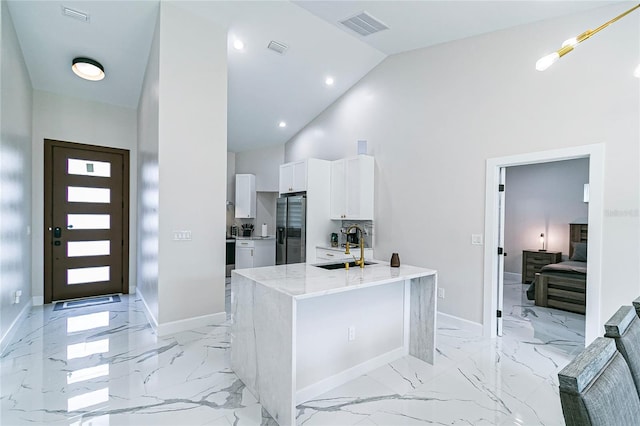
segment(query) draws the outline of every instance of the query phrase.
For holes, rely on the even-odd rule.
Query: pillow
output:
[[[571,259],[569,260],[586,262],[587,260],[587,243],[585,242],[572,242],[573,251],[573,255],[569,258]]]

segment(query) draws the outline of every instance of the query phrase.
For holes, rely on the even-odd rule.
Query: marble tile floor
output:
[[[210,326],[162,338],[155,335],[142,310],[142,302],[134,296],[123,296],[121,303],[53,312],[51,306],[35,307],[20,327],[17,338],[0,357],[0,425],[276,425],[229,367],[229,347],[228,324]],[[497,339],[485,339],[444,320],[438,324],[436,364],[432,366],[412,357],[404,357],[298,406],[297,425],[411,425],[415,424],[480,425],[557,425],[563,422],[557,387],[557,372],[582,348],[579,319],[559,312],[546,313],[517,299],[523,285],[505,285],[505,298],[511,305],[504,321],[504,337]]]

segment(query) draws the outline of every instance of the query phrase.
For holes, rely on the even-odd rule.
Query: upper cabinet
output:
[[[356,156],[331,162],[331,219],[373,220],[374,212],[374,157],[365,155]]]
[[[256,198],[255,179],[255,175],[251,174],[236,174],[236,193],[235,218],[255,218],[256,214]]]
[[[300,192],[307,191],[307,161],[299,161],[297,162],[287,163],[280,166],[279,185],[279,190],[280,194]]]

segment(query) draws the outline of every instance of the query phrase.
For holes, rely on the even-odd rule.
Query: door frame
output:
[[[47,181],[48,177],[52,175],[53,153],[53,147],[59,147],[123,155],[123,185],[122,192],[123,196],[122,225],[122,230],[125,241],[122,248],[122,286],[120,290],[121,294],[129,294],[129,251],[130,225],[129,221],[130,197],[130,154],[129,150],[48,139],[44,139],[44,174],[43,178],[44,186],[44,205],[43,209],[44,219],[44,236],[43,241],[44,269],[43,273],[44,299],[44,304],[52,302],[53,286],[52,274],[53,270],[52,253],[53,242],[51,228],[53,228],[52,217],[52,182]]]
[[[589,240],[586,303],[585,324],[585,347],[601,334],[601,312],[600,303],[602,287],[602,241],[605,145],[604,143],[487,159],[486,163],[485,218],[484,287],[483,320],[483,335],[489,337],[497,337],[497,272],[499,256],[497,251],[499,224],[498,197],[498,187],[500,176],[500,168],[583,158],[589,158],[589,185],[590,190],[588,215],[589,231]]]

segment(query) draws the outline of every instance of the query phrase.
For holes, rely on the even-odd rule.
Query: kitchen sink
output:
[[[345,267],[345,263],[347,262],[341,262],[339,263],[325,264],[321,264],[313,265],[321,268],[329,270],[342,269],[346,268]],[[359,268],[359,265],[356,265],[355,261],[351,261],[350,263],[349,261],[349,267],[352,268]],[[365,260],[365,266],[369,265],[373,265],[377,263],[375,262],[369,262]]]

